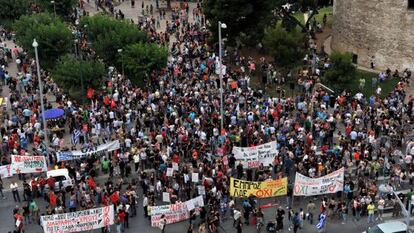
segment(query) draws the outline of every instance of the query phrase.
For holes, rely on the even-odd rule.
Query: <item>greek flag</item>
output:
[[[326,215],[323,213],[321,213],[319,217],[319,222],[316,226],[317,229],[319,230],[324,228],[326,223]]]
[[[71,141],[73,145],[76,145],[78,143],[80,135],[81,135],[81,132],[77,129],[75,129],[72,134]]]

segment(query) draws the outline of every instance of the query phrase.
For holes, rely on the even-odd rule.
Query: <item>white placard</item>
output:
[[[187,183],[189,180],[189,175],[188,174],[184,174],[184,183]]]
[[[114,209],[113,205],[99,208],[91,209],[68,213],[43,216],[41,216],[41,224],[43,227],[44,233],[50,233],[63,232],[67,233],[72,232],[83,232],[101,228],[107,226],[114,224]]]
[[[236,160],[242,162],[244,168],[256,168],[263,164],[264,166],[268,166],[273,163],[274,158],[278,155],[277,144],[276,140],[268,143],[252,147],[233,147],[232,153],[233,153]]]
[[[202,185],[198,185],[200,186],[196,186],[198,187],[198,191],[199,195],[205,195],[206,194],[205,191],[205,187]]]
[[[47,171],[47,167],[46,158],[43,156],[24,156],[12,155],[11,172],[12,174],[29,173],[37,173]]]
[[[6,165],[0,166],[0,176],[1,178],[5,178],[13,176],[13,173],[11,164]]]
[[[178,171],[179,171],[179,168],[178,163],[172,163],[173,169],[173,170]]]
[[[163,192],[163,197],[162,195],[163,199],[163,202],[170,202],[170,193],[166,192]]]
[[[166,175],[168,177],[174,176],[173,175],[173,168],[167,168]]]
[[[194,183],[198,183],[199,179],[199,177],[198,173],[192,173],[192,182]]]

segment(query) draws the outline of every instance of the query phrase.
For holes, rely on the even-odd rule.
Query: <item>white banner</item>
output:
[[[11,164],[6,165],[0,166],[0,176],[1,178],[5,178],[13,176]]]
[[[148,212],[151,217],[151,227],[158,227],[160,223],[161,216],[164,215],[168,225],[169,224],[179,222],[190,218],[189,210],[195,209],[195,208],[204,206],[204,202],[202,196],[197,197],[192,199],[188,201],[181,203],[159,206],[150,206]]]
[[[293,195],[298,196],[309,196],[325,194],[330,193],[335,193],[339,191],[343,191],[344,177],[344,168],[340,169],[322,177],[318,178],[311,178],[303,175],[299,173],[296,173],[295,183],[293,193]]]
[[[57,160],[60,161],[66,161],[85,158],[89,155],[99,152],[104,151],[112,151],[116,150],[120,148],[120,144],[119,140],[118,140],[89,148],[82,149],[77,151],[63,151],[57,152]]]
[[[46,158],[43,156],[24,156],[12,155],[11,172],[11,174],[30,173],[37,173],[47,171],[47,167]]]
[[[244,168],[254,168],[259,167],[261,163],[265,166],[268,166],[273,163],[274,157],[278,155],[277,144],[276,140],[268,143],[260,145],[253,147],[233,147],[232,153],[233,153],[236,160],[242,162]]]
[[[41,224],[45,233],[65,233],[87,231],[102,228],[102,227],[114,224],[114,209],[113,205],[99,208],[91,209],[68,213],[43,216],[41,216]]]

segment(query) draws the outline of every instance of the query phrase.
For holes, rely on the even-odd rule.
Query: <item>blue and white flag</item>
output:
[[[80,135],[81,135],[81,132],[77,129],[75,129],[72,134],[71,141],[73,145],[76,145],[78,143]]]
[[[321,213],[319,217],[319,222],[316,226],[317,229],[319,230],[324,228],[326,223],[326,215],[323,213]]]

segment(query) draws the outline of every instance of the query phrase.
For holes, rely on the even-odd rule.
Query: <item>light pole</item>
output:
[[[122,51],[123,53],[123,49],[119,49],[117,50],[121,55],[121,59],[122,73],[123,78],[124,76],[124,59]]]
[[[54,8],[54,14],[56,18],[56,6],[55,1],[50,1],[51,5],[52,3]]]
[[[48,144],[47,127],[46,120],[44,114],[45,111],[43,97],[43,88],[40,71],[40,67],[37,48],[39,44],[38,43],[36,40],[37,39],[33,39],[32,47],[33,46],[35,50],[35,56],[37,68],[37,73],[39,85],[40,98],[41,108],[41,116],[43,123],[44,136],[45,144],[45,149],[46,155],[48,158],[49,153],[48,152]]]
[[[221,29],[225,29],[227,28],[226,24],[222,23],[219,20],[218,25],[219,44],[219,69],[220,87],[220,107],[221,125],[221,130],[223,130],[224,126],[224,119],[223,100],[223,80],[222,61],[222,42]]]

